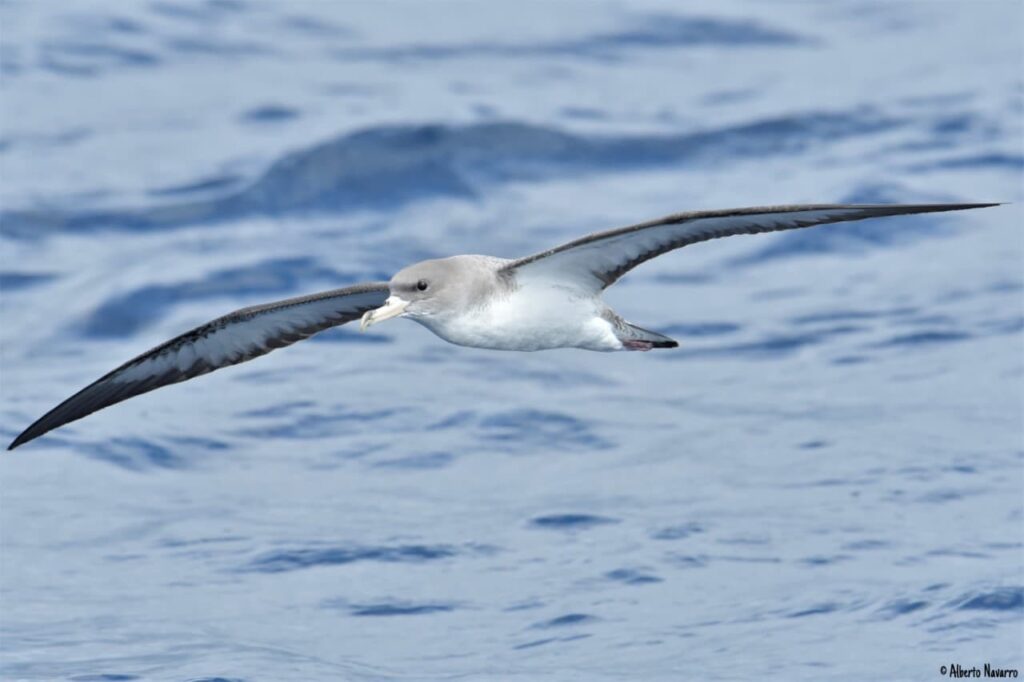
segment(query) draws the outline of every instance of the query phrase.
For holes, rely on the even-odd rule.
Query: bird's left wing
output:
[[[734,235],[778,231],[884,216],[959,210],[992,206],[997,204],[974,203],[970,204],[877,205],[804,205],[748,208],[681,213],[639,224],[589,235],[547,251],[511,262],[503,270],[516,278],[525,277],[572,283],[587,290],[597,292],[609,286],[631,269],[644,262],[669,251],[698,242]]]
[[[246,361],[306,338],[325,329],[359,319],[362,314],[383,304],[388,295],[388,285],[384,283],[368,283],[241,309],[197,327],[158,346],[118,367],[55,407],[21,433],[7,448],[12,449],[58,427],[116,403],[152,390]]]

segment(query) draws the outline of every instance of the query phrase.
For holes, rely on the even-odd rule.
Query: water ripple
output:
[[[966,595],[960,599],[956,608],[963,610],[1005,611],[1009,612],[1020,611],[1024,616],[1024,587],[1018,586],[1010,586],[970,595]]]
[[[303,548],[271,552],[255,558],[242,570],[247,572],[278,573],[323,566],[345,565],[363,561],[390,563],[421,563],[451,558],[468,551],[451,545],[399,545],[397,546],[363,546],[316,548]]]
[[[351,615],[358,616],[380,617],[420,615],[451,612],[457,607],[450,603],[420,603],[398,602],[383,602],[370,604],[353,604],[345,606]]]
[[[530,626],[531,628],[540,629],[559,628],[597,622],[598,619],[594,616],[588,614],[578,613],[570,613],[552,619],[536,623]]]
[[[136,333],[162,318],[170,308],[183,302],[217,298],[243,297],[249,295],[282,295],[296,291],[302,282],[327,278],[343,285],[361,280],[321,265],[313,258],[285,258],[267,260],[251,265],[215,271],[198,280],[162,285],[146,285],[108,299],[79,324],[80,333],[87,338],[119,338]]]
[[[604,449],[612,447],[612,443],[594,434],[588,423],[566,414],[556,412],[527,409],[521,409],[492,414],[479,420],[480,436],[483,440],[500,444],[515,450],[532,451],[538,446],[546,448],[593,448]]]
[[[477,197],[482,184],[661,166],[693,166],[749,157],[790,152],[802,146],[879,133],[906,125],[906,121],[865,108],[842,112],[805,112],[743,124],[674,135],[587,136],[549,127],[512,122],[484,123],[461,126],[430,125],[369,128],[284,156],[248,187],[221,197],[142,209],[67,212],[29,209],[0,211],[0,234],[12,237],[31,238],[64,231],[131,230],[165,229],[189,224],[236,219],[255,214],[272,215],[344,212],[369,208],[390,209],[419,199],[443,197],[470,199]],[[871,234],[877,242],[883,233],[853,226],[848,234]],[[807,250],[804,242],[790,242],[787,252]],[[822,235],[832,231],[798,231]],[[774,257],[774,253],[764,253],[759,259]]]
[[[657,49],[715,45],[741,46],[752,45],[799,45],[813,42],[794,33],[767,27],[754,21],[703,17],[686,17],[674,15],[660,15],[647,18],[634,27],[612,32],[565,40],[516,44],[493,41],[455,45],[423,44],[381,48],[340,48],[333,53],[338,60],[349,61],[422,62],[428,60],[467,58],[507,58],[568,56],[595,59],[612,59],[625,49]]]
[[[587,514],[559,514],[537,517],[531,520],[530,524],[534,527],[546,529],[569,530],[584,530],[600,526],[618,523],[618,519]]]

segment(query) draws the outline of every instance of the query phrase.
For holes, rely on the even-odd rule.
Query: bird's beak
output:
[[[402,299],[396,295],[392,295],[386,300],[384,305],[376,309],[368,311],[362,316],[360,324],[360,331],[363,332],[372,325],[403,314],[410,302]]]

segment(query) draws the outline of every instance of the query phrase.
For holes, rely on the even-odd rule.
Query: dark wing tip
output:
[[[50,430],[49,428],[41,429],[40,426],[41,419],[33,423],[19,434],[6,448],[8,452],[36,438]]]
[[[13,440],[7,448],[8,452],[59,427],[82,418],[104,407],[129,397],[125,396],[109,402],[98,402],[91,393],[101,384],[102,380],[92,384],[46,413],[34,422]],[[86,399],[83,403],[82,397]]]
[[[883,211],[881,215],[889,215],[912,214],[945,212],[993,207],[1003,205],[1003,202],[986,202],[982,203],[951,203],[917,204],[902,205],[898,204],[887,205],[883,204],[862,206],[867,210],[875,209]],[[859,208],[856,204],[850,208]]]
[[[1006,202],[985,202],[983,203],[963,203],[941,204],[926,204],[922,207],[929,207],[936,211],[951,210],[962,210],[992,207],[997,206],[1006,205]]]
[[[966,210],[1006,205],[1007,202],[974,202],[970,203],[938,203],[916,204],[835,204],[779,206],[765,207],[764,212],[786,212],[802,210],[835,210],[848,209],[870,211],[877,211],[874,217],[880,217],[886,215],[913,214]],[[757,212],[761,209],[741,209],[745,212]]]
[[[22,432],[5,448],[10,451],[41,436],[59,426],[61,424],[56,424],[52,425],[47,423],[51,413],[48,413],[32,424]]]
[[[20,434],[7,446],[6,450],[10,451],[32,440],[42,434],[40,433],[36,434],[30,433],[31,429],[27,429]]]
[[[153,375],[142,380],[127,382],[117,382],[115,376],[139,362],[154,356],[175,340],[173,340],[128,362],[88,385],[47,412],[30,425],[10,443],[7,450],[12,450],[66,424],[76,421],[105,408],[168,384],[175,383],[209,371],[199,363],[195,364],[190,372],[165,372]]]

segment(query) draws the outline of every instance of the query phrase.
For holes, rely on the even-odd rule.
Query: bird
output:
[[[645,351],[678,347],[676,340],[628,322],[601,299],[601,293],[638,265],[673,250],[696,243],[729,236],[790,230],[877,217],[973,209],[1000,205],[995,203],[945,203],[933,204],[846,205],[840,204],[774,206],[678,213],[641,223],[591,234],[539,253],[514,260],[473,254],[421,261],[402,269],[387,282],[371,282],[239,309],[181,334],[117,367],[50,410],[18,435],[8,446],[9,451],[61,426],[138,395],[252,359],[304,339],[329,328],[360,320],[361,331],[392,318],[403,317],[416,321],[442,339],[456,345],[505,351],[536,351],[559,348],[575,348],[596,351]]]

